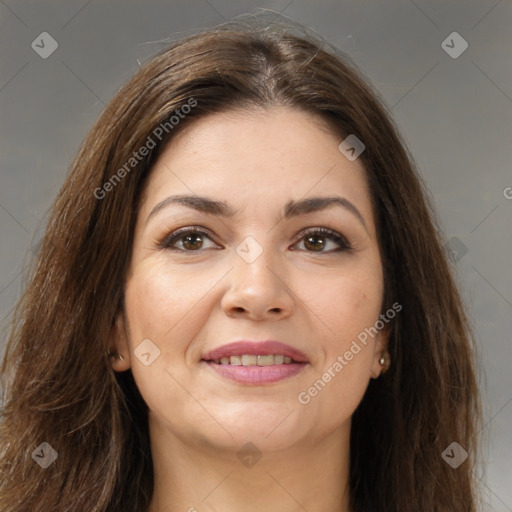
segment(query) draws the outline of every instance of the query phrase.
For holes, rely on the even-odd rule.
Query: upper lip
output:
[[[251,341],[239,340],[219,347],[202,356],[202,360],[218,360],[223,357],[247,355],[280,355],[287,356],[297,362],[309,362],[305,354],[299,350],[291,346],[281,342],[272,340],[258,341]]]

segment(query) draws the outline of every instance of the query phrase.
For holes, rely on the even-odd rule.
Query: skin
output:
[[[380,315],[383,290],[383,271],[365,171],[359,159],[351,162],[337,149],[341,141],[314,115],[282,107],[273,107],[269,110],[215,114],[197,120],[176,135],[153,167],[139,211],[125,292],[125,310],[117,317],[112,332],[112,348],[125,358],[111,361],[115,372],[131,369],[139,389],[150,410],[149,425],[156,484],[149,512],[184,511],[262,512],[269,510],[323,512],[348,511],[348,471],[351,418],[370,381],[386,369],[378,361],[387,351],[388,329],[380,330],[306,406],[297,401],[299,393],[308,390],[366,328],[374,325]],[[297,376],[257,386],[237,383],[220,376],[200,362],[202,354],[237,339],[254,340],[274,339],[290,344],[306,354],[310,362]],[[309,196],[342,196],[354,204],[364,218],[365,227],[350,210],[337,206],[276,222],[286,202]],[[174,194],[207,196],[226,203],[238,212],[234,218],[220,218],[177,205],[167,206],[146,221],[155,204]],[[200,226],[211,234],[187,245],[183,237],[174,241],[175,250],[158,248],[159,241],[169,233],[186,226]],[[334,240],[318,236],[315,249],[301,230],[326,226],[346,237],[354,251],[334,252],[340,245]],[[253,263],[247,263],[235,250],[250,235],[264,251]],[[133,353],[144,339],[150,339],[161,352],[147,367]],[[236,455],[248,441],[255,445],[263,457],[251,468],[243,464]]]

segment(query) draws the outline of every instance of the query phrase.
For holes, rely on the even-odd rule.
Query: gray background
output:
[[[21,290],[23,273],[43,233],[47,212],[64,179],[70,163],[84,137],[117,89],[137,70],[139,63],[163,47],[166,39],[175,39],[261,7],[280,11],[317,32],[352,57],[380,93],[402,131],[416,159],[437,207],[456,264],[461,289],[478,336],[481,360],[480,377],[483,387],[486,423],[483,433],[490,439],[484,465],[479,472],[485,485],[486,511],[512,511],[512,379],[511,374],[512,282],[510,269],[512,189],[510,129],[512,118],[512,47],[511,43],[512,9],[511,0],[460,1],[322,1],[290,0],[258,2],[248,0],[116,1],[85,0],[61,1],[0,0],[0,242],[0,349],[5,342],[9,316]],[[457,58],[450,57],[440,44],[455,30],[468,42],[469,48]],[[30,45],[46,30],[58,43],[58,49],[44,60]]]

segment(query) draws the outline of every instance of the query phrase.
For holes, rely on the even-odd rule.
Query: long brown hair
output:
[[[4,512],[107,511],[145,512],[152,494],[153,472],[147,421],[147,407],[136,386],[131,371],[114,373],[106,354],[114,318],[123,307],[123,289],[141,192],[155,160],[172,136],[195,119],[216,112],[283,105],[322,117],[341,139],[353,133],[367,146],[361,156],[370,188],[382,257],[385,287],[382,313],[397,301],[404,309],[395,319],[388,347],[392,363],[389,371],[371,383],[353,417],[350,456],[351,506],[354,512],[390,512],[423,511],[475,512],[478,495],[473,477],[478,447],[476,435],[481,416],[474,361],[475,341],[456,283],[456,277],[443,248],[443,240],[428,192],[394,124],[376,94],[349,58],[311,33],[288,23],[263,24],[241,19],[173,42],[146,63],[112,99],[80,148],[54,204],[39,255],[27,277],[26,288],[16,308],[1,370],[3,385],[3,404],[0,427],[0,509]],[[452,468],[441,454],[454,441],[470,455],[458,468]],[[46,470],[35,462],[34,452],[52,453],[43,442],[50,444],[59,456]],[[176,123],[169,120],[176,110],[189,112]],[[146,155],[130,161],[143,145],[150,148]]]

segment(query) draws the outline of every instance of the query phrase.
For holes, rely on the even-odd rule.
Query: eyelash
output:
[[[300,237],[296,243],[299,242],[308,236],[315,236],[327,238],[335,241],[340,247],[336,249],[328,251],[318,251],[319,254],[328,254],[346,252],[351,252],[353,249],[345,237],[334,231],[327,228],[310,228],[299,233]],[[193,226],[191,227],[181,228],[164,236],[158,243],[158,248],[167,250],[180,251],[178,252],[193,254],[193,253],[204,252],[200,249],[196,251],[181,249],[171,246],[177,240],[183,239],[185,235],[192,234],[196,234],[207,237],[211,240],[212,239],[210,235],[200,227]],[[315,254],[315,251],[305,251]]]

